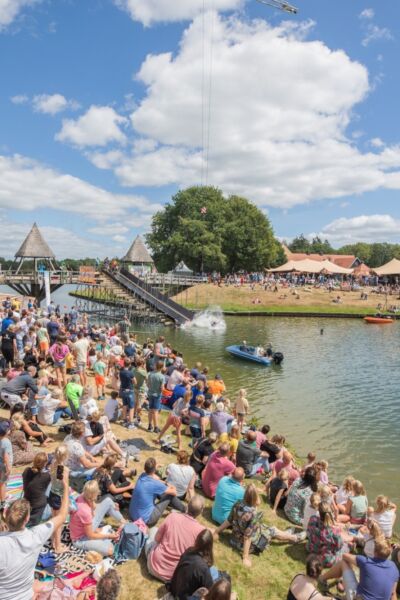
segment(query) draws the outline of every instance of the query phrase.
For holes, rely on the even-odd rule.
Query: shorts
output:
[[[343,582],[346,593],[346,598],[355,597],[357,593],[358,581],[355,574],[353,570],[349,568],[343,571]]]
[[[63,361],[54,361],[54,367],[57,368],[65,368],[66,364],[65,360]]]
[[[237,416],[240,417],[244,417],[247,415],[244,413],[237,413]]]
[[[105,379],[104,375],[96,374],[95,377],[95,381],[96,385],[100,387],[105,385]]]
[[[123,405],[124,407],[128,407],[129,409],[133,409],[134,407],[134,394],[133,390],[121,390],[120,394],[122,399]]]
[[[49,344],[47,340],[42,340],[39,344],[40,350],[43,352],[47,352],[49,348]]]
[[[48,503],[51,508],[55,510],[60,510],[62,501],[62,499],[59,495],[54,493],[50,491],[50,493],[48,499]]]
[[[161,409],[161,394],[152,394],[148,396],[149,404],[149,409],[152,410],[157,410],[157,411]]]
[[[39,409],[38,404],[32,405],[30,407],[28,402],[28,408],[32,416],[37,416],[39,411]]]
[[[81,372],[85,372],[86,367],[86,363],[82,362],[78,362],[77,365],[78,371]]]
[[[142,407],[145,402],[146,402],[147,398],[147,394],[144,392],[136,392],[136,403],[137,407]]]

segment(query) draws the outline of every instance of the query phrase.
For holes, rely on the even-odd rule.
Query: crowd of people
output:
[[[166,599],[231,600],[236,582],[214,562],[214,547],[222,534],[247,569],[253,569],[252,555],[261,556],[275,539],[285,544],[303,544],[307,555],[305,571],[295,576],[287,592],[288,600],[324,600],[334,585],[349,600],[395,600],[399,575],[400,549],[391,543],[397,508],[384,494],[371,503],[361,482],[348,475],[340,486],[330,480],[328,463],[311,451],[302,467],[287,448],[285,437],[267,426],[248,426],[249,404],[245,388],[230,398],[220,373],[214,375],[200,363],[186,365],[183,356],[161,336],[139,343],[125,320],[112,327],[92,325],[74,310],[62,315],[52,303],[44,311],[32,305],[22,308],[6,298],[1,317],[1,402],[9,414],[0,421],[0,600],[40,598],[50,578],[70,597],[114,600],[120,592],[121,582],[114,561],[143,557],[150,576],[165,584]],[[40,565],[45,545],[62,565],[63,557],[77,551],[89,562],[101,562],[104,572],[96,579],[89,569],[74,578],[47,572],[45,580]],[[127,437],[145,438],[150,448],[139,477],[131,459],[139,460],[116,435],[125,426]],[[17,472],[22,474],[22,497],[10,501],[10,483]],[[269,521],[260,506],[263,498],[269,502],[273,518]],[[276,514],[288,520],[288,528],[280,529],[274,525]],[[211,504],[212,523],[204,525],[203,510]],[[163,453],[170,455],[167,466]]]

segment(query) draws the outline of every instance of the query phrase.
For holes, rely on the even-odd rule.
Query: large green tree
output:
[[[283,251],[274,236],[270,222],[264,213],[247,199],[237,196],[225,198],[219,189],[212,187],[192,187],[178,192],[166,206],[153,217],[151,232],[146,237],[147,242],[152,251],[155,262],[161,271],[166,271],[174,267],[182,259],[196,272],[216,270],[227,272],[241,270],[258,270],[284,261]]]

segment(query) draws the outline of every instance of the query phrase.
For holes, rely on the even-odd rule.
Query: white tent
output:
[[[374,269],[374,272],[379,276],[389,276],[400,275],[400,260],[399,260],[395,258],[390,261],[384,265],[378,268]]]
[[[323,270],[330,274],[345,274],[349,275],[353,273],[353,269],[348,269],[340,266],[328,260],[325,260],[320,263],[323,265]]]
[[[285,264],[277,268],[269,270],[272,272],[290,272],[292,271],[304,273],[312,273],[314,274],[319,273],[323,270],[322,261],[317,261],[309,259],[305,259],[297,261],[290,260]]]

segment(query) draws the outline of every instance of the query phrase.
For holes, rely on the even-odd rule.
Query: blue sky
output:
[[[400,209],[397,199],[400,186],[400,129],[397,116],[399,39],[394,24],[399,22],[400,6],[398,2],[297,0],[298,15],[289,15],[252,0],[205,0],[206,14],[201,13],[204,0],[0,0],[0,223],[2,227],[0,255],[11,256],[35,219],[58,256],[99,256],[124,253],[136,233],[146,233],[153,215],[180,187],[204,183],[218,185],[226,194],[243,194],[267,212],[279,237],[289,239],[299,233],[328,237],[334,246],[359,240],[400,242]]]

